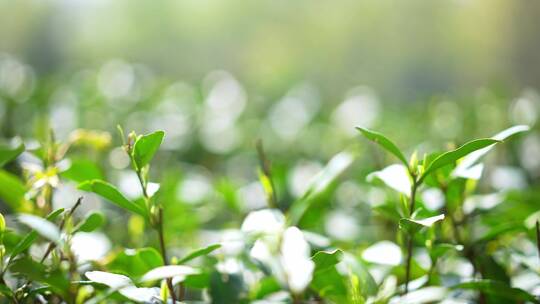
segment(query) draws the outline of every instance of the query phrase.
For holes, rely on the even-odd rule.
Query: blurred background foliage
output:
[[[163,129],[167,135],[151,172],[152,180],[161,182],[159,198],[166,206],[165,222],[171,244],[179,252],[223,237],[217,229],[238,228],[245,213],[265,206],[265,197],[257,175],[256,139],[262,139],[273,169],[280,209],[287,209],[331,156],[347,148],[355,152],[358,158],[352,168],[322,196],[301,222],[301,227],[328,235],[345,248],[393,237],[396,225],[373,216],[370,206],[395,198],[382,187],[366,187],[365,175],[394,161],[357,137],[356,124],[383,131],[407,152],[441,150],[477,137],[488,137],[514,124],[528,124],[534,130],[490,154],[488,163],[498,163],[487,171],[479,192],[515,190],[513,208],[520,219],[534,211],[540,167],[540,134],[537,125],[540,103],[537,90],[540,85],[540,3],[524,1],[303,1],[106,1],[52,1],[0,1],[0,105],[1,135],[6,141],[19,134],[31,148],[33,138],[44,139],[50,126],[59,140],[78,142],[68,158],[72,167],[93,177],[105,176],[131,198],[139,197],[136,176],[127,169],[129,162],[121,148],[116,125],[142,133]],[[107,233],[115,245],[137,246],[156,241],[142,237],[141,220],[131,216],[126,230],[126,213],[110,209]],[[62,174],[70,180],[57,189],[55,205],[71,206],[79,194],[75,182],[83,177],[70,175],[69,170]],[[99,207],[103,202],[86,192],[82,213]]]

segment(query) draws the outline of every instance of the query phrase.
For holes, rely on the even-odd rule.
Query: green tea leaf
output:
[[[458,164],[454,170],[453,169],[452,175],[456,177],[463,177],[467,178],[468,174],[467,173],[474,168],[478,161],[485,155],[492,150],[495,145],[491,145],[486,147],[479,150],[473,152],[464,157],[462,161]],[[503,141],[509,138],[513,135],[529,131],[530,127],[523,125],[517,125],[502,131],[491,137],[493,140]],[[475,168],[481,168],[480,166]]]
[[[100,271],[89,271],[85,273],[86,277],[93,282],[99,283],[107,286],[111,288],[116,289],[133,285],[131,279],[126,276],[113,273],[106,272]]]
[[[304,214],[310,206],[310,199],[321,193],[323,191],[341,174],[351,165],[354,159],[352,153],[345,151],[343,151],[332,157],[325,167],[312,179],[308,188],[299,200],[293,203],[288,215],[291,223],[295,224],[300,221]]]
[[[219,244],[208,245],[207,247],[196,250],[188,254],[183,258],[179,261],[179,264],[184,264],[192,260],[201,256],[205,256],[216,250],[220,248],[222,246]]]
[[[436,222],[441,221],[445,218],[445,214],[442,214],[435,216],[424,219],[416,219],[402,218],[399,222],[400,229],[404,229],[410,233],[414,233],[425,227],[432,227]]]
[[[15,210],[19,210],[23,209],[28,202],[25,198],[25,196],[27,189],[23,183],[15,176],[5,171],[0,170],[0,197],[11,209]]]
[[[25,235],[25,237],[17,243],[11,252],[8,261],[12,261],[16,256],[30,247],[37,238],[38,235],[36,231],[32,230],[32,231]],[[46,218],[46,220],[50,221],[54,221],[64,210],[63,208],[60,208],[50,213]]]
[[[343,254],[342,250],[337,249],[336,250],[330,251],[320,251],[315,254],[312,258],[315,264],[315,272],[324,270],[325,269],[329,267],[331,267],[337,264],[341,261]]]
[[[355,128],[360,131],[365,137],[381,146],[383,148],[395,156],[408,168],[408,164],[407,160],[398,147],[390,140],[382,134],[365,128],[359,127]]]
[[[367,182],[372,182],[376,180],[379,180],[389,187],[409,197],[411,192],[411,178],[409,175],[408,169],[404,166],[400,164],[393,164],[381,170],[370,173],[366,178]]]
[[[454,150],[446,152],[440,155],[431,162],[427,167],[419,179],[419,182],[422,182],[425,177],[426,177],[434,171],[440,168],[454,163],[461,158],[473,152],[491,145],[498,143],[500,141],[493,139],[478,139],[469,142]]]
[[[133,152],[133,157],[137,168],[141,169],[150,162],[156,152],[161,144],[164,136],[164,131],[157,131],[155,132],[141,136],[137,139],[134,145]]]
[[[34,230],[39,234],[49,240],[57,244],[61,244],[61,233],[57,226],[45,219],[40,217],[29,214],[22,214],[17,217],[20,222]]]
[[[160,266],[163,266],[163,260],[158,251],[153,248],[140,248],[138,249],[126,249],[117,254],[106,266],[106,269],[116,273],[120,273],[128,276],[132,278],[137,278],[143,275],[149,271]]]
[[[23,143],[20,139],[17,140],[9,144],[1,144],[0,147],[0,167],[2,167],[9,162],[10,162],[16,158],[23,152],[25,151],[25,147]]]
[[[102,179],[103,175],[100,169],[97,164],[89,160],[85,159],[75,159],[71,161],[71,166],[65,171],[61,173],[61,176],[67,179],[80,183],[90,180],[98,179]]]
[[[470,289],[480,291],[484,293],[507,299],[513,301],[529,301],[533,303],[540,303],[540,301],[534,296],[523,290],[518,288],[514,288],[502,282],[497,281],[493,280],[479,280],[477,281],[467,282],[455,285],[452,289]]]
[[[90,214],[75,228],[75,232],[81,231],[84,232],[91,232],[102,226],[105,220],[105,216],[102,213],[98,212],[94,212]]]
[[[446,254],[447,252],[456,251],[462,251],[464,247],[462,245],[458,245],[443,243],[439,244],[435,244],[429,251],[429,254],[432,260],[435,260]]]
[[[194,268],[188,266],[182,265],[166,265],[168,266],[163,266],[155,268],[144,274],[140,280],[142,282],[152,281],[175,277],[181,280],[183,280],[186,276],[191,275],[198,274],[201,272]]]
[[[79,185],[79,189],[90,192],[93,192],[97,194],[118,206],[140,215],[146,218],[147,216],[146,210],[141,206],[136,204],[128,199],[118,190],[112,185],[104,181],[100,180],[93,180],[91,181],[85,182]]]

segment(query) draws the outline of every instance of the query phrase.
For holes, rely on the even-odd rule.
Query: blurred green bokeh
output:
[[[294,83],[307,81],[315,85],[330,102],[336,102],[350,86],[369,85],[386,101],[412,101],[438,94],[469,94],[478,87],[502,85],[506,88],[516,90],[540,84],[540,40],[537,31],[540,26],[540,4],[528,1],[482,1],[464,0],[442,1],[293,1],[179,1],[88,1],[82,0],[64,1],[0,0],[0,51],[12,54],[33,67],[40,76],[97,66],[112,58],[120,58],[132,62],[144,64],[160,76],[199,82],[210,70],[223,69],[230,72],[249,88],[270,97],[279,97]]]

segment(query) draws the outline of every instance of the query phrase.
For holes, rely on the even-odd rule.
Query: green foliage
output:
[[[199,249],[189,253],[179,261],[180,265],[188,262],[199,257],[205,256],[220,248],[222,244],[214,244],[208,246],[204,248]]]
[[[495,144],[500,142],[494,139],[480,139],[471,141],[452,151],[449,151],[442,154],[429,163],[420,177],[419,180],[420,181],[424,180],[427,176],[436,170],[448,165],[453,164],[458,160],[467,155],[473,152],[478,150]]]
[[[0,144],[0,168],[2,167],[9,162],[13,161],[16,157],[18,157],[21,153],[25,151],[25,147],[23,142],[19,139],[18,141],[10,144]]]
[[[150,162],[160,146],[164,136],[164,131],[157,131],[147,135],[143,135],[137,138],[134,144],[133,151],[133,158],[136,166],[139,170],[143,168]]]
[[[502,282],[490,280],[481,280],[479,281],[467,282],[456,285],[452,288],[459,289],[471,289],[476,290],[505,299],[509,301],[528,301],[534,303],[540,303],[540,302],[536,297],[521,289],[517,288],[513,288]]]
[[[398,147],[393,142],[383,135],[383,134],[360,127],[355,128],[360,131],[365,137],[372,141],[376,143],[389,152],[399,159],[405,166],[409,166],[407,160]]]
[[[538,286],[519,285],[519,276],[538,277],[536,255],[539,212],[536,204],[540,191],[519,185],[520,192],[479,180],[485,167],[491,179],[519,180],[506,165],[523,162],[508,139],[530,129],[520,124],[488,138],[469,141],[455,150],[429,153],[421,157],[418,151],[445,146],[441,141],[419,145],[409,158],[383,134],[360,127],[358,132],[398,159],[397,164],[386,164],[377,150],[373,151],[351,142],[345,149],[333,146],[316,162],[291,163],[292,156],[303,158],[309,149],[297,154],[293,150],[281,155],[271,144],[268,155],[259,142],[255,151],[218,157],[214,154],[177,154],[177,150],[164,149],[158,153],[165,136],[164,130],[142,135],[132,132],[126,137],[121,128],[122,148],[109,147],[110,135],[101,131],[75,130],[65,142],[58,142],[54,134],[41,134],[38,148],[18,157],[26,149],[23,143],[0,147],[0,199],[4,208],[0,216],[0,291],[7,302],[26,303],[40,299],[54,303],[175,302],[248,303],[258,301],[266,303],[429,303],[448,299],[469,303],[538,302],[535,292]],[[483,159],[489,151],[504,150],[496,159]],[[236,162],[236,157],[249,157],[251,162]],[[102,201],[123,209],[102,207]],[[69,193],[82,197],[69,202]],[[229,172],[231,176],[220,176],[219,169]],[[494,167],[499,161],[507,167]],[[58,205],[70,207],[53,210]]]
[[[127,210],[145,217],[147,216],[147,213],[143,206],[126,198],[116,187],[104,181],[100,180],[92,180],[80,184],[78,188],[85,191],[93,192],[99,195],[104,198],[108,201],[118,206]]]
[[[103,225],[105,221],[105,217],[102,213],[98,212],[94,212],[92,213],[91,213],[82,221],[79,224],[75,229],[75,232],[81,231],[84,232],[91,232],[97,229]]]

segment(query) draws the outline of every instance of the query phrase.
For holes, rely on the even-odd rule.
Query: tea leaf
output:
[[[200,273],[200,271],[194,268],[188,266],[182,265],[166,265],[168,266],[163,266],[155,268],[144,274],[140,281],[143,282],[158,280],[175,277],[180,278],[178,279],[183,280],[186,276]]]
[[[129,286],[133,284],[130,278],[126,276],[113,273],[106,272],[100,271],[89,271],[85,273],[86,277],[93,282],[103,284],[111,288],[116,289],[123,287]]]
[[[127,199],[123,194],[112,185],[104,181],[100,180],[93,180],[80,184],[78,188],[82,190],[95,193],[118,206],[140,215],[146,218],[147,214],[144,208]]]
[[[163,265],[163,260],[158,251],[153,248],[141,248],[137,249],[126,249],[116,255],[106,266],[109,271],[125,274],[132,278],[138,278],[154,268],[159,267]]]
[[[310,199],[323,191],[342,173],[351,165],[354,159],[352,153],[344,151],[335,155],[327,164],[311,181],[307,189],[299,200],[293,203],[288,215],[290,222],[294,224],[301,220],[304,214],[310,206]]]
[[[84,232],[91,232],[102,226],[105,220],[105,216],[101,213],[99,212],[95,212],[90,214],[75,228],[75,232],[81,231]]]
[[[93,162],[89,160],[85,159],[76,159],[72,160],[69,169],[61,173],[61,176],[67,179],[80,183],[90,180],[98,179],[102,179],[103,175],[99,167]]]
[[[133,153],[133,157],[136,165],[139,170],[149,163],[158,149],[162,142],[165,133],[162,131],[157,131],[152,133],[138,137],[134,144]]]
[[[25,151],[25,147],[23,143],[20,139],[17,139],[17,140],[7,145],[4,144],[0,145],[0,167],[2,167],[9,162],[10,162],[16,158],[23,152]]]
[[[36,239],[38,235],[36,231],[32,230],[32,231],[26,234],[24,238],[17,243],[11,252],[8,260],[11,261],[19,254],[29,248]],[[46,220],[50,221],[54,221],[64,210],[65,209],[61,208],[50,213],[46,218]]]
[[[365,179],[369,182],[373,182],[376,178],[380,180],[389,187],[409,197],[411,192],[411,179],[408,172],[408,169],[404,166],[400,164],[393,164],[379,171],[373,172],[369,174]]]
[[[381,146],[383,148],[395,156],[408,168],[408,164],[407,160],[398,147],[390,140],[382,134],[365,128],[359,127],[355,128],[360,131],[365,137]]]
[[[469,178],[472,173],[473,168],[476,168],[476,170],[480,170],[482,168],[474,165],[485,155],[492,150],[495,145],[491,145],[486,147],[479,150],[475,151],[464,157],[462,161],[458,164],[452,173],[452,176],[456,177],[460,177]],[[517,125],[502,131],[491,137],[491,139],[502,141],[507,139],[516,134],[522,133],[530,130],[530,127],[523,125]],[[478,174],[473,174],[475,178],[472,179],[476,179],[480,178]]]
[[[22,223],[34,230],[39,234],[44,237],[53,242],[59,244],[61,243],[61,233],[57,226],[47,220],[40,217],[28,214],[23,214],[18,216],[18,220]]]
[[[331,252],[327,251],[320,251],[315,254],[312,258],[315,264],[315,272],[324,270],[337,264],[341,261],[343,254],[342,250],[337,249]]]
[[[183,258],[179,261],[179,264],[183,264],[196,258],[207,255],[221,247],[221,244],[215,244],[207,246],[207,247],[196,250],[188,254]]]
[[[23,209],[28,202],[25,198],[25,194],[27,189],[23,183],[15,176],[5,171],[0,170],[0,197],[11,209],[15,210],[19,210]]]
[[[461,158],[473,152],[491,145],[498,143],[500,141],[493,139],[478,139],[469,142],[454,150],[446,152],[440,155],[431,162],[427,167],[419,179],[419,182],[422,182],[425,177],[426,177],[434,171],[440,168],[454,163]]]
[[[399,221],[399,224],[400,228],[405,230],[409,232],[410,233],[414,233],[423,228],[428,227],[428,228],[433,226],[436,222],[441,221],[445,218],[445,214],[442,214],[435,216],[424,219],[419,220],[417,219],[412,219],[404,218]]]

